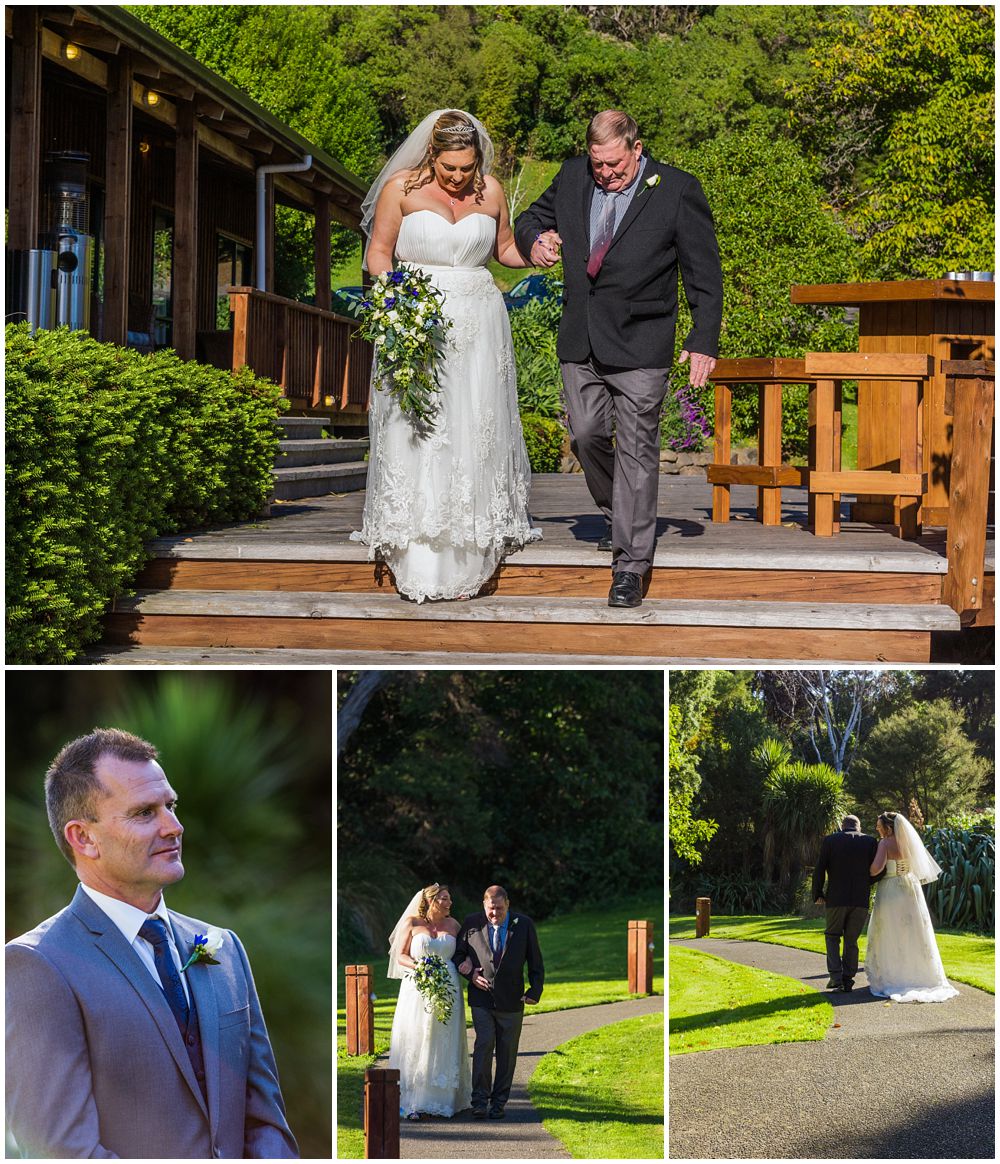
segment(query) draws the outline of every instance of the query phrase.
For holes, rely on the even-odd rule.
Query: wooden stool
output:
[[[800,385],[808,383],[803,360],[787,358],[719,359],[712,377],[715,387],[715,420],[714,463],[706,468],[707,481],[713,485],[712,522],[728,522],[730,515],[730,487],[734,484],[756,485],[758,490],[756,520],[765,525],[779,525],[781,520],[781,485],[802,485],[806,476],[801,468],[781,464],[782,422],[782,389],[784,385]],[[730,464],[732,388],[757,385],[759,405],[758,440],[758,466],[735,466]]]
[[[841,492],[892,496],[894,524],[898,537],[916,538],[921,532],[921,506],[927,478],[922,471],[922,410],[924,387],[933,373],[933,358],[923,354],[806,353],[805,372],[816,380],[810,402],[809,517],[815,536],[831,536],[840,531],[839,504]],[[896,470],[842,471],[841,466],[842,385],[844,379],[892,381],[899,382],[899,464]]]

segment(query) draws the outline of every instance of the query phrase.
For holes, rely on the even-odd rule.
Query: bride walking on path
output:
[[[374,279],[398,265],[421,269],[444,296],[443,311],[451,325],[436,367],[440,388],[432,427],[415,425],[386,390],[373,390],[369,422],[371,447],[363,526],[351,539],[368,544],[370,560],[381,556],[391,568],[399,593],[413,600],[468,598],[480,591],[507,552],[541,536],[531,527],[527,507],[531,472],[518,410],[513,348],[506,308],[486,264],[492,256],[509,268],[528,266],[514,242],[504,191],[490,172],[495,150],[481,122],[460,110],[439,110],[427,116],[387,163],[365,199],[362,227],[369,239],[364,264]]]
[[[885,812],[878,819],[879,846],[869,870],[873,876],[885,871],[885,876],[878,885],[869,926],[865,969],[872,994],[899,1002],[943,1002],[959,994],[946,980],[928,909],[921,886],[937,879],[943,871],[927,850],[913,826],[901,813]]]

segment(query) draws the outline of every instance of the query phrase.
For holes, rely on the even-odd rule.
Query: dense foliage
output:
[[[145,561],[144,542],[158,535],[207,523],[250,519],[261,511],[273,484],[271,471],[278,438],[274,420],[281,406],[279,389],[243,370],[235,374],[179,359],[169,350],[146,356],[63,329],[30,335],[25,324],[6,327],[6,510],[7,660],[15,663],[59,663],[69,661],[100,636],[100,620],[111,599],[125,591]]]
[[[521,421],[530,467],[534,474],[559,472],[566,438],[566,431],[558,420],[535,413],[521,413]]]
[[[993,784],[992,740],[995,694],[991,672],[969,672],[942,680],[937,672],[776,672],[681,671],[670,675],[670,774],[669,778],[671,891],[676,907],[690,908],[693,896],[708,892],[739,912],[792,907],[816,857],[820,840],[846,810],[857,813],[871,834],[877,814],[888,809],[903,811],[916,826],[951,837],[992,836]],[[978,840],[962,847],[961,857],[942,843],[946,874],[936,892],[942,912],[977,921],[992,901],[979,908],[972,891],[950,893],[955,884],[987,883],[979,864],[983,849]],[[961,862],[970,861],[978,870],[973,878]]]
[[[993,932],[995,924],[995,828],[956,829],[948,828],[929,831],[924,840],[930,853],[942,868],[941,876],[925,888],[929,906],[939,925],[984,933]]]
[[[156,673],[109,667],[103,670],[25,670],[7,688],[7,721],[19,725],[8,740],[6,775],[6,933],[9,938],[26,931],[65,906],[74,892],[76,878],[54,843],[45,815],[42,776],[61,745],[96,726],[118,726],[147,738],[158,748],[163,769],[179,795],[184,837],[185,878],[166,892],[170,908],[236,931],[248,952],[278,1066],[290,1123],[305,1158],[330,1158],[331,1018],[331,741],[332,684],[328,673],[311,672],[307,683],[299,672],[242,670]]]
[[[585,902],[604,902],[644,889],[662,889],[663,813],[663,678],[659,672],[392,672],[375,691],[341,753],[338,768],[338,928],[345,949],[376,948],[416,888],[437,881],[449,884],[456,901],[455,914],[478,907],[483,889],[494,881],[506,886],[516,906],[540,918]],[[342,706],[360,680],[358,673],[340,672]]]

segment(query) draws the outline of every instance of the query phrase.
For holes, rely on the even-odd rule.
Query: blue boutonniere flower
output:
[[[214,956],[224,943],[225,936],[222,930],[211,926],[205,935],[196,934],[191,953],[181,969],[181,973],[185,972],[192,964],[203,963],[214,965],[219,965],[218,961]]]

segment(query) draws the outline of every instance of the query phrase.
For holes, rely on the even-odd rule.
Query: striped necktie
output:
[[[601,268],[605,256],[613,239],[615,227],[615,221],[616,193],[606,193],[604,203],[596,227],[587,266],[587,273],[590,278],[595,278]]]

